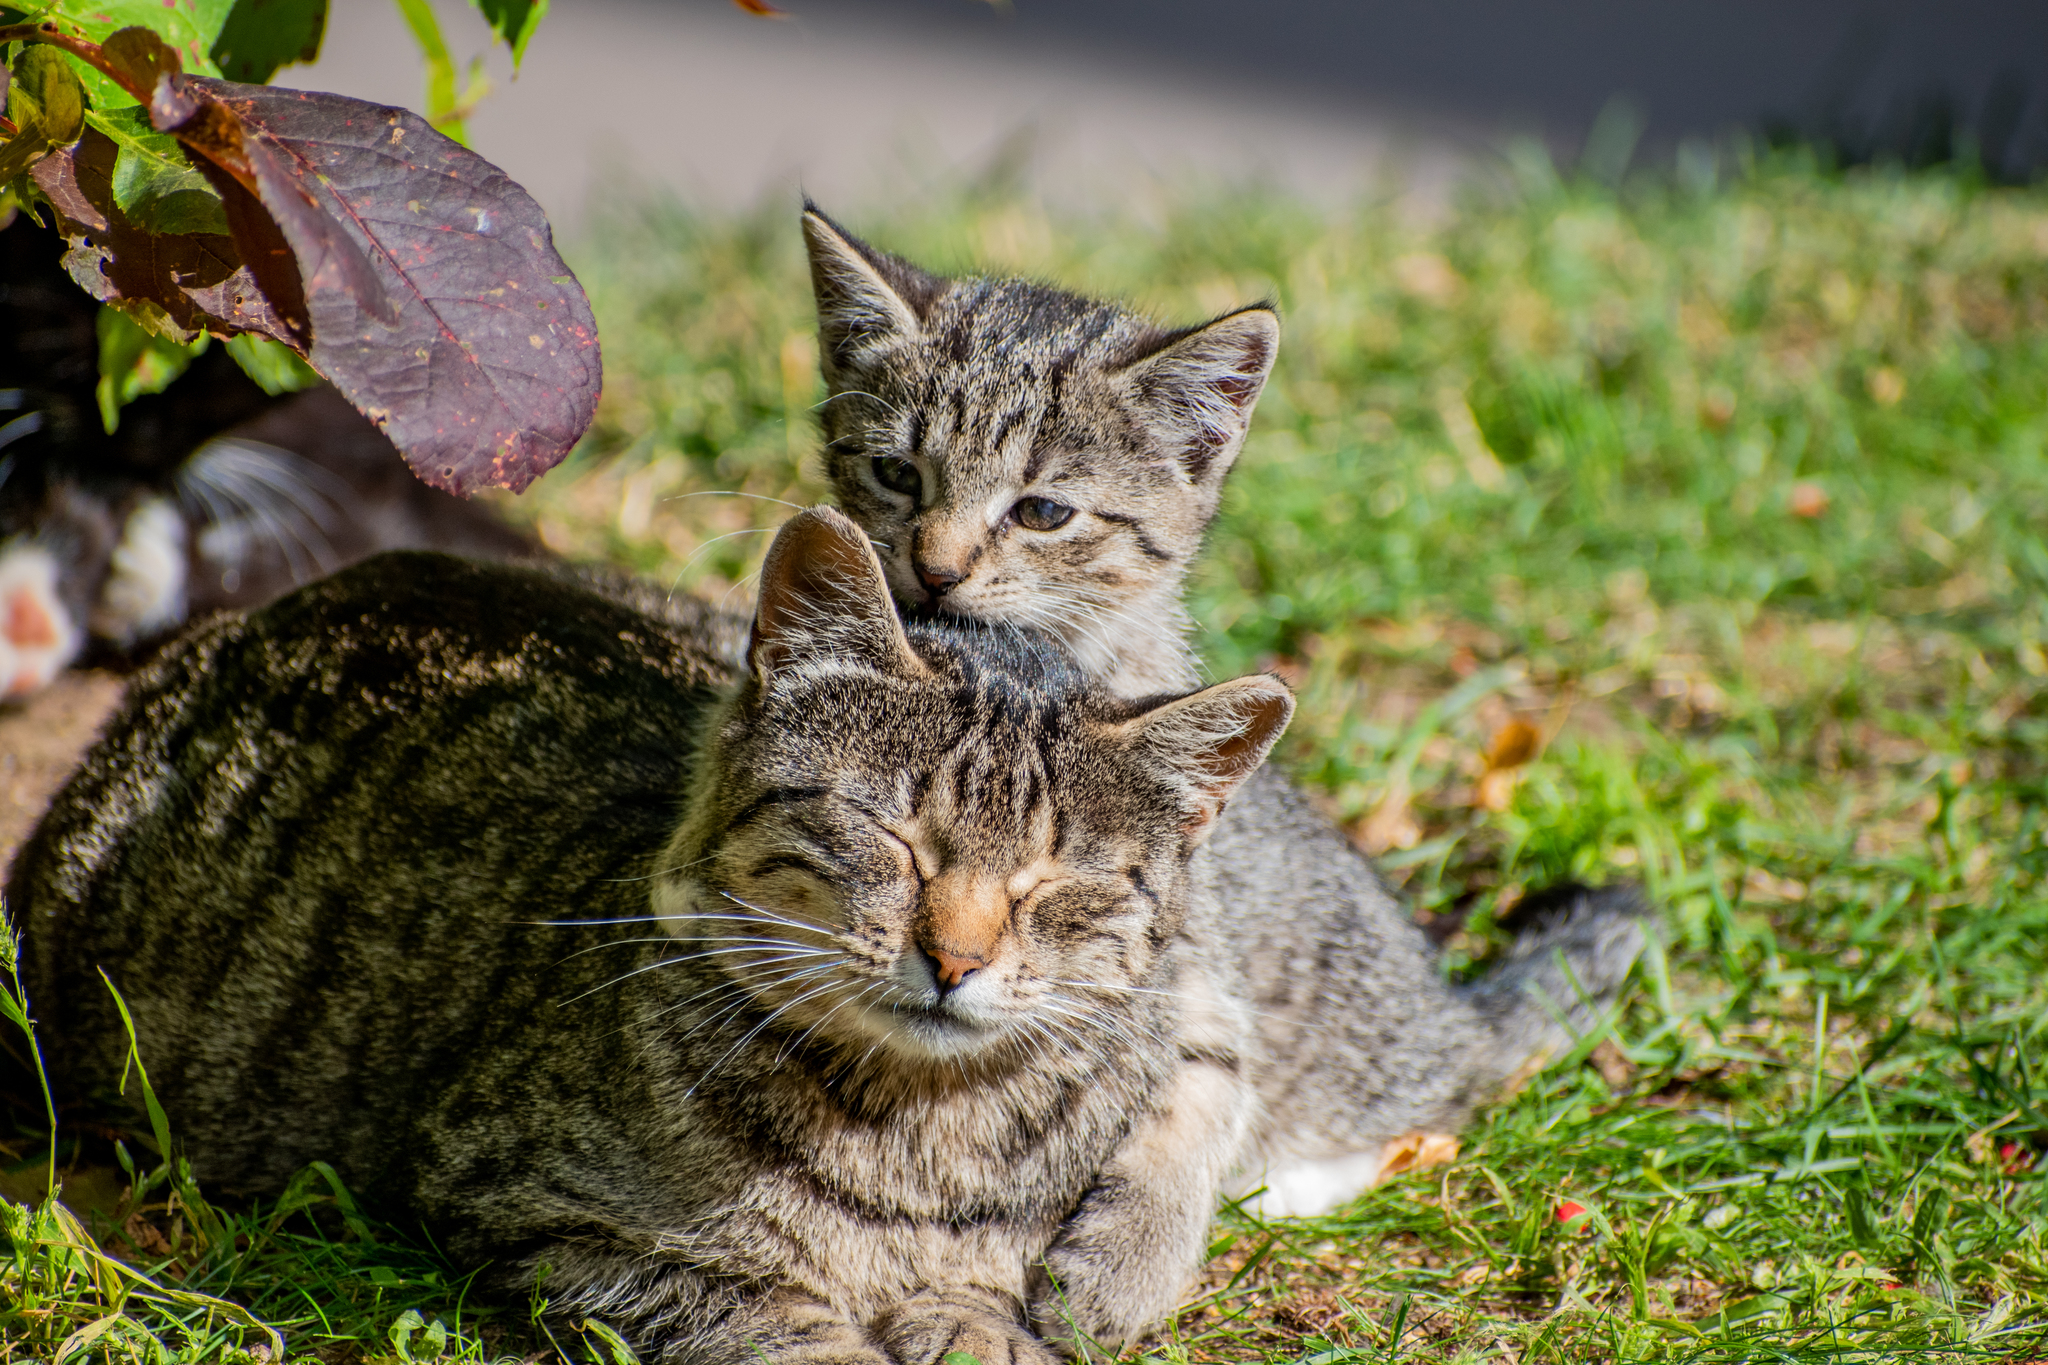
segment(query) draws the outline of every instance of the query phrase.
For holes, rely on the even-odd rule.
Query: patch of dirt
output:
[[[104,671],[75,671],[62,674],[52,686],[24,702],[0,708],[0,868],[7,867],[52,798],[66,780],[122,697],[124,679]]]

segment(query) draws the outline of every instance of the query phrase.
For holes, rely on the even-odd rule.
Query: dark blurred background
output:
[[[1812,143],[1837,162],[1977,160],[1994,180],[2024,180],[2048,167],[2048,4],[2041,0],[1063,0],[781,0],[791,16],[764,22],[721,0],[557,0],[514,84],[501,54],[488,55],[501,84],[471,122],[476,143],[572,222],[590,187],[631,179],[673,187],[686,199],[727,207],[793,195],[799,183],[833,202],[899,196],[987,166],[1028,169],[1054,197],[1128,193],[1148,176],[1260,179],[1330,199],[1391,182],[1427,197],[1516,134],[1538,134],[1569,162],[1605,108],[1630,108],[1642,121],[1638,158],[1666,157],[1683,139],[1724,140],[1729,133]],[[419,70],[391,5],[375,0],[335,5],[327,51],[317,68],[283,72],[282,80],[410,104],[418,101]],[[468,7],[441,0],[457,55],[486,52],[485,34]]]
[[[1648,149],[1736,128],[1821,141],[1845,162],[1892,156],[1913,165],[1946,160],[1971,148],[1995,177],[2022,177],[2048,163],[2048,4],[2038,0],[1370,0],[1018,0],[1006,11],[945,0],[812,0],[803,7],[822,16],[858,16],[983,47],[1028,50],[1049,63],[1078,52],[1109,55],[1192,81],[1325,97],[1480,128],[1538,131],[1568,144],[1579,140],[1608,101],[1619,95],[1647,116]]]

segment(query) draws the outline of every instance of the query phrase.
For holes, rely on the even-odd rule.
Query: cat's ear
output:
[[[928,672],[907,641],[879,561],[865,533],[845,515],[828,507],[815,507],[798,513],[780,528],[764,561],[747,657],[749,665],[760,677],[806,661],[854,656],[887,672]]]
[[[1222,683],[1153,708],[1118,727],[1150,756],[1178,775],[1184,783],[1182,802],[1183,829],[1193,844],[1205,839],[1237,788],[1258,769],[1289,723],[1296,703],[1285,684],[1269,675],[1254,675]]]
[[[1218,485],[1241,450],[1255,404],[1270,373],[1279,342],[1279,320],[1271,307],[1260,305],[1234,312],[1189,332],[1175,335],[1127,367],[1123,374],[1142,420],[1162,446],[1173,452],[1190,483],[1198,487]]]
[[[823,365],[828,380],[853,355],[873,342],[894,337],[915,338],[922,334],[922,319],[947,282],[877,249],[841,229],[807,200],[802,221],[817,307]]]

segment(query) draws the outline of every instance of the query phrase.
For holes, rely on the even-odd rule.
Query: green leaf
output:
[[[70,59],[55,48],[27,44],[13,65],[7,92],[7,107],[19,133],[0,147],[0,184],[13,179],[48,152],[78,140],[84,125],[84,92]]]
[[[193,165],[175,137],[155,131],[146,112],[137,105],[117,110],[88,113],[85,120],[115,143],[118,152],[111,184],[117,205],[135,225],[159,234],[201,233],[228,234],[229,228],[220,194]]]
[[[120,407],[142,395],[160,392],[179,376],[210,341],[204,334],[188,345],[151,332],[124,311],[103,306],[98,317],[100,369],[97,397],[104,428],[110,435],[118,429]]]
[[[227,79],[265,84],[280,66],[317,60],[327,15],[327,0],[237,0],[210,49],[210,55]]]
[[[248,377],[271,396],[300,391],[321,382],[317,373],[295,352],[280,342],[254,333],[241,333],[226,342],[227,351]]]
[[[459,143],[466,144],[466,133],[461,115],[463,109],[482,94],[485,84],[481,83],[480,68],[473,69],[474,77],[468,90],[458,90],[456,68],[430,0],[395,0],[396,5],[413,34],[426,69],[425,116],[435,129]]]
[[[550,0],[471,0],[476,7],[510,48],[516,70],[522,61],[526,45],[549,9]]]
[[[157,33],[178,55],[186,72],[214,76],[222,74],[208,55],[236,0],[60,0],[35,17],[59,22],[65,30],[100,44],[122,27],[141,26]],[[103,111],[136,105],[137,101],[109,77],[69,57],[94,109]]]

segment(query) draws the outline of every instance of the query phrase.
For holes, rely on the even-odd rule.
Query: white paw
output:
[[[1385,1162],[1380,1150],[1284,1164],[1249,1173],[1228,1183],[1225,1190],[1234,1197],[1249,1191],[1262,1191],[1242,1201],[1245,1210],[1261,1218],[1318,1216],[1349,1201],[1378,1181]]]
[[[57,595],[58,565],[51,553],[39,545],[17,542],[0,550],[0,698],[18,700],[47,687],[80,651],[85,635]]]
[[[1372,1151],[1282,1163],[1234,1179],[1225,1188],[1234,1197],[1248,1191],[1262,1191],[1243,1201],[1243,1208],[1261,1218],[1318,1216],[1350,1201],[1365,1190],[1392,1177],[1456,1160],[1460,1143],[1451,1135],[1418,1131],[1392,1139]]]
[[[187,558],[185,521],[175,505],[165,498],[148,498],[139,503],[129,517],[111,558],[110,571],[89,623],[94,634],[124,647],[182,623],[186,613]]]

